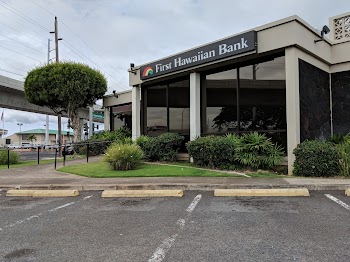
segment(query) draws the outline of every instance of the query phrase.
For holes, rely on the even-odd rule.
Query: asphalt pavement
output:
[[[136,199],[130,198],[102,199],[100,191],[82,192],[78,198],[19,198],[0,196],[0,261],[150,261],[317,261],[350,261],[349,221],[350,215],[350,197],[344,196],[344,191],[312,191],[310,197],[213,197],[213,192],[195,191],[186,191],[183,198],[146,198]]]

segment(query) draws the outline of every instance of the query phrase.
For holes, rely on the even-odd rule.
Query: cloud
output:
[[[242,1],[222,0],[218,1],[206,0],[150,0],[146,1],[128,0],[35,0],[31,1],[15,0],[0,1],[0,48],[2,57],[0,64],[0,69],[12,72],[0,71],[0,74],[17,79],[22,80],[28,71],[34,67],[47,62],[47,44],[48,38],[53,39],[53,35],[48,32],[54,30],[54,15],[58,16],[59,36],[63,38],[59,43],[60,60],[71,60],[85,63],[95,68],[99,68],[108,80],[108,93],[129,89],[127,68],[131,62],[137,65],[145,63],[234,34],[295,14],[300,16],[314,27],[319,29],[328,22],[328,17],[343,13],[349,10],[348,1],[333,1],[329,0],[317,1],[291,0],[287,1],[273,0],[260,0]],[[46,117],[18,111],[6,112],[7,119],[13,123],[19,122],[28,123],[37,123],[42,126]],[[50,51],[50,57],[54,58],[56,52]],[[16,40],[13,41],[1,36],[1,34]],[[52,41],[51,49],[55,48]],[[19,53],[8,50],[11,49]]]

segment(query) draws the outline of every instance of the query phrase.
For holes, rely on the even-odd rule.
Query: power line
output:
[[[43,62],[39,60],[34,58],[21,53],[8,48],[1,45],[0,46],[1,47],[8,50],[21,55],[31,59],[34,60],[38,61],[39,62]]]
[[[22,27],[26,27],[26,29],[31,31],[35,33],[36,34],[41,36],[43,34],[41,33],[40,33],[36,30],[33,29],[28,26],[28,24],[25,24],[18,21],[12,20],[9,21],[12,22],[13,22]],[[8,14],[1,12],[0,12],[2,16],[4,16],[9,17],[5,19],[7,20],[6,21],[10,20],[8,18],[14,18]]]
[[[103,72],[103,70],[101,70],[99,66],[90,59],[83,54],[73,46],[66,41],[65,42],[64,44],[62,41],[62,44],[68,48],[77,55],[83,60],[86,62],[86,60],[77,53],[79,53],[85,57],[90,61],[97,66],[97,68]],[[126,84],[123,84],[119,79],[119,81],[116,79],[111,75],[107,72],[105,70],[105,73],[109,75],[109,76],[115,80],[118,85],[121,85],[127,88],[129,88],[124,85]],[[66,45],[65,43],[70,44],[68,45],[72,47],[71,48]],[[78,52],[76,52],[72,49],[74,49]]]
[[[0,68],[0,71],[2,71],[13,74],[25,77],[24,75],[13,72],[6,70]]]
[[[56,15],[48,10],[37,3],[35,1],[31,0],[32,2],[47,12],[55,16],[56,16]]]
[[[5,64],[1,63],[1,65],[14,69],[19,71],[26,72],[28,71],[26,70],[21,69]]]
[[[2,36],[9,39],[14,41],[22,45],[32,49],[43,54],[45,54],[45,53],[35,48],[29,46],[20,42],[17,40],[13,38],[11,38],[2,34],[0,34]]]
[[[61,20],[61,23],[66,27],[82,42],[91,50],[95,53],[95,54],[100,60],[100,61],[104,62],[104,61],[97,53],[94,49],[93,49],[83,40],[67,25]],[[37,3],[33,0],[31,0],[33,3],[50,14],[55,16],[55,14],[51,12],[47,9]],[[107,62],[106,62],[109,66],[115,70],[120,76],[127,80],[129,80],[126,77],[119,72],[120,70],[114,67]],[[84,56],[86,57],[85,54]],[[91,61],[90,58],[89,60]]]
[[[0,1],[8,6],[8,7],[5,6],[1,4],[0,5],[12,12],[25,19],[45,31],[49,31],[50,30],[46,28],[39,23],[32,19],[16,9],[16,8],[13,7],[1,0]],[[14,10],[11,10],[12,8]],[[10,7],[11,9],[9,9]]]
[[[22,32],[4,23],[0,21],[0,23],[10,28],[15,31],[19,32],[19,33],[24,35],[29,38],[41,44],[46,46],[47,45],[42,42]]]
[[[63,25],[65,25],[76,37],[86,45],[89,49],[93,51],[98,58],[99,58],[104,64],[105,60],[102,59],[94,49],[93,49],[83,40],[68,26],[62,21],[61,21]],[[106,62],[107,64],[108,65],[115,70],[116,70],[117,73],[121,76],[127,80],[125,76],[120,73],[119,74],[119,70],[115,68],[107,62]]]

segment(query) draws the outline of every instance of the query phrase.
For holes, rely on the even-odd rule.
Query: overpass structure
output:
[[[4,108],[17,110],[48,115],[58,115],[47,107],[38,106],[31,103],[25,98],[24,93],[24,82],[6,77],[4,76],[0,76],[0,107]],[[79,113],[82,119],[91,120],[91,113],[88,108],[82,108]],[[103,111],[100,106],[94,106],[94,111],[96,112]],[[99,118],[93,118],[92,121],[103,123],[103,119]],[[64,112],[61,116],[68,117]]]

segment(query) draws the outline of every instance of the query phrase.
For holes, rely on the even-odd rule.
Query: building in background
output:
[[[8,133],[8,130],[4,129],[1,129],[0,127],[0,135],[1,139],[0,143],[0,147],[4,146],[6,144],[5,141],[5,135],[9,134]]]
[[[20,134],[19,132],[5,138],[6,142],[5,144],[7,145],[11,144],[20,146],[24,146],[34,144],[41,145],[45,145],[45,129],[35,129],[31,130],[23,131]],[[56,130],[49,130],[49,143],[50,145],[54,145],[58,143],[58,131]],[[71,143],[73,140],[73,132],[63,131],[62,132],[62,143],[64,144]],[[35,135],[36,139],[36,140],[31,141],[27,138],[31,135]]]
[[[113,92],[113,94],[105,96],[103,99],[104,115],[104,129],[113,131],[121,127],[126,127],[132,130],[132,101],[131,90],[129,91],[121,92],[119,93]]]

